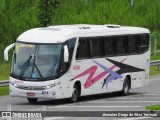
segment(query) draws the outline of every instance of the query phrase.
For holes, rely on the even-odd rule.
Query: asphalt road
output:
[[[83,97],[80,98],[79,102],[75,103],[69,103],[66,99],[62,100],[40,100],[36,103],[35,104],[29,103],[28,102],[25,98],[12,98],[9,96],[4,96],[0,97],[0,111],[7,111],[7,107],[11,106],[11,110],[14,111],[40,111],[44,110],[51,111],[81,111],[85,112],[90,111],[136,111],[142,111],[146,110],[145,107],[149,105],[160,104],[160,76],[153,76],[155,77],[151,77],[148,85],[144,87],[132,90],[130,92],[128,96],[118,96],[114,94],[107,94],[95,95]],[[47,120],[82,120],[80,119],[87,120],[116,120],[140,120],[138,119],[145,120],[151,120],[149,119],[155,120],[159,120],[160,118],[156,117],[105,117],[76,117],[56,117],[48,118],[50,117],[44,119]],[[15,119],[16,120],[18,118],[12,118],[13,120]],[[2,119],[3,120],[5,118],[0,118],[0,120]],[[28,120],[30,119],[25,118]]]

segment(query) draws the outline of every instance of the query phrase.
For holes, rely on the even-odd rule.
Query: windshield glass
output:
[[[57,71],[59,66],[60,57],[61,49],[61,45],[59,44],[46,45],[38,44],[32,44],[16,43],[15,52],[14,52],[12,64],[11,69],[11,74],[19,77],[19,79],[31,80],[35,80],[40,79],[54,77],[57,75]]]

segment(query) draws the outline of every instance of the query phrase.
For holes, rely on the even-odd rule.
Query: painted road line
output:
[[[138,97],[134,98],[130,97],[131,98],[119,98],[105,99],[97,100],[91,101],[87,101],[83,102],[82,100],[79,104],[88,103],[93,103],[96,102],[94,103],[99,102],[113,102],[111,101],[115,102],[114,101],[120,102],[116,100],[136,100],[140,102],[142,101],[140,100],[143,100],[143,102],[146,97],[144,98],[143,96],[139,98]],[[160,96],[159,97],[157,96],[158,97],[153,97],[148,100],[150,103],[151,100],[155,102],[160,102],[159,100],[160,100],[159,98]],[[122,102],[126,102],[124,101],[119,101]],[[147,102],[147,101],[146,100],[146,102]]]
[[[149,93],[147,94],[142,94],[142,96],[151,95],[156,96],[160,96],[160,93]]]
[[[145,101],[160,101],[160,97],[157,97],[157,98],[152,98],[153,99],[145,100],[146,98],[143,97],[143,98],[126,98],[126,99],[113,99],[113,100],[102,100],[102,102],[106,101],[106,102],[110,102],[110,101],[122,101],[123,102],[124,101],[125,102],[125,101],[144,101],[145,100]],[[99,102],[99,101],[95,101],[95,102]],[[101,102],[101,101],[100,102]]]
[[[113,100],[120,100],[125,99],[123,100],[127,99],[126,100],[128,99],[146,99],[147,96],[140,96],[135,96],[135,98],[132,97],[134,96],[131,97],[127,96],[129,97],[120,98],[116,98],[108,99],[108,101]],[[150,100],[154,99],[158,100],[158,97],[160,100],[160,96],[151,96],[153,97],[148,96],[149,97],[151,97],[148,99],[152,99]],[[107,102],[107,99],[103,99],[101,100],[106,100]]]
[[[91,103],[160,103],[160,101],[98,101],[100,102],[96,101],[98,102],[89,102],[86,104]]]
[[[0,98],[1,99],[0,102],[3,101],[14,100],[12,99],[16,100],[14,99],[18,99],[20,98],[15,98],[3,99]]]
[[[44,120],[55,120],[60,119],[64,119],[66,117],[49,117],[48,119],[46,116]],[[43,119],[38,119],[41,120]]]
[[[130,108],[143,107],[141,106],[54,106],[60,108],[61,107],[74,108],[74,107],[77,108],[118,108],[116,107],[122,108],[126,108],[126,107]]]
[[[146,119],[150,119],[148,118],[152,119],[154,117],[132,117],[134,118],[130,118],[118,119],[116,120],[135,120]]]
[[[118,120],[135,120],[146,119],[150,119],[148,118],[152,119],[154,117],[133,117],[135,118],[131,118],[117,119]],[[67,117],[51,117],[49,118],[45,117],[45,120],[52,120],[63,119]],[[38,119],[41,120],[43,119]]]
[[[41,111],[42,110],[43,112],[43,108],[44,104],[41,108],[28,110],[26,111],[36,111],[40,110]],[[54,108],[58,106],[65,106],[63,105],[55,105],[57,106],[47,107],[46,105],[46,110]],[[69,105],[74,105],[74,103],[69,103],[71,104],[66,104]]]
[[[42,111],[42,108],[38,108],[40,109],[36,109],[26,110],[29,111]]]
[[[47,107],[47,109],[60,108],[118,108],[116,107],[123,108],[132,108],[143,107],[141,106],[69,106],[65,105],[61,105],[59,106]],[[39,111],[40,110],[41,112],[42,108],[38,108],[40,109],[36,109],[26,110],[29,111]],[[92,110],[91,109],[91,111],[92,111]],[[94,111],[94,110],[93,109],[93,111]],[[96,111],[97,111],[97,110],[96,109]]]
[[[149,82],[160,80],[160,78],[156,78],[158,79],[149,79]]]
[[[140,94],[130,95],[132,96],[136,96],[149,95],[160,95],[160,93],[156,93],[158,92],[154,93],[148,93]]]

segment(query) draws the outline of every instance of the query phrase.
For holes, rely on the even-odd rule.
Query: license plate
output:
[[[27,96],[35,96],[35,93],[31,92],[27,92]]]

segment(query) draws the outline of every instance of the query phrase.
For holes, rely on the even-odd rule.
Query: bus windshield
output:
[[[20,43],[16,43],[15,50],[13,56],[11,70],[11,75],[14,76],[18,77],[19,79],[28,80],[40,80],[55,77],[57,74],[58,69],[59,65],[61,50],[61,44],[50,44],[52,45],[46,44],[30,44]]]

